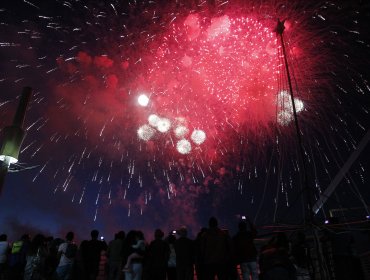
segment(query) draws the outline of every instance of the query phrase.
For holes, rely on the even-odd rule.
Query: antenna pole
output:
[[[285,28],[284,24],[285,20],[281,21],[279,19],[276,27],[275,31],[280,39],[283,55],[285,68],[288,82],[289,90],[291,101],[293,112],[295,127],[298,142],[299,154],[299,159],[301,163],[302,170],[303,176],[303,184],[304,188],[307,193],[307,197],[308,213],[305,213],[305,219],[309,219],[311,223],[313,219],[312,210],[311,212],[312,206],[312,197],[311,190],[308,184],[306,163],[305,160],[305,154],[304,152],[302,138],[299,125],[296,108],[294,100],[293,90],[291,78],[284,40],[283,35]]]

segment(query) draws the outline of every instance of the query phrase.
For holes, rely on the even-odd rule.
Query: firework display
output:
[[[294,116],[280,40],[275,31],[278,19],[284,20],[287,57],[293,78],[294,102],[300,125],[313,200],[321,193],[368,129],[369,74],[364,67],[369,54],[364,25],[366,18],[351,2],[305,4],[301,1],[286,2],[260,1],[64,1],[55,0],[45,3],[38,1],[21,1],[0,6],[2,36],[0,50],[3,62],[0,80],[2,117],[1,129],[6,125],[19,88],[27,83],[36,90],[29,111],[27,137],[23,144],[18,169],[35,166],[27,175],[34,185],[43,182],[44,190],[56,196],[68,195],[72,203],[92,210],[91,220],[98,220],[100,212],[118,211],[126,217],[152,215],[148,209],[170,209],[177,214],[172,217],[166,214],[155,218],[160,223],[171,223],[174,219],[197,225],[199,216],[215,214],[228,216],[247,211],[256,214],[256,219],[264,223],[289,218],[284,214],[289,207],[298,207],[300,220],[305,212],[304,199],[299,198],[303,188],[299,186],[299,166],[293,121]],[[360,160],[345,183],[344,194],[348,191],[363,196],[358,186],[365,183],[367,170]],[[346,111],[348,105],[355,108],[354,114]],[[221,205],[230,209],[221,211]]]

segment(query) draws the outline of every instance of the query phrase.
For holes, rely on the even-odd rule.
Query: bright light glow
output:
[[[158,122],[159,122],[161,118],[154,114],[152,114],[148,117],[148,121],[151,126],[156,127],[158,126]]]
[[[184,154],[189,154],[191,150],[191,144],[188,140],[184,139],[183,139],[179,141],[178,141],[176,146],[179,153]]]
[[[147,125],[144,125],[140,127],[137,132],[139,138],[145,141],[147,141],[151,139],[154,136],[155,132],[155,131],[151,126]]]
[[[278,105],[281,110],[291,111],[293,114],[293,108],[290,94],[286,91],[281,91],[278,95],[277,99]],[[294,98],[294,101],[297,113],[302,111],[304,109],[304,105],[302,101],[300,99],[296,98]]]
[[[300,99],[296,98],[294,98],[295,105],[297,113],[301,112],[304,108],[304,104],[303,103]]]
[[[18,159],[17,159],[13,157],[4,155],[0,155],[0,161],[2,161],[8,164],[13,164],[18,162]]]
[[[203,143],[205,141],[206,137],[206,135],[204,131],[202,130],[194,130],[191,135],[191,139],[192,139],[194,143],[199,145]]]
[[[230,30],[231,23],[229,17],[226,15],[220,17],[212,19],[211,25],[208,29],[208,34],[207,34],[209,39],[213,39],[221,35],[229,34]]]
[[[291,100],[291,97],[288,91],[282,91],[278,94],[277,98],[278,106],[278,111],[277,120],[280,125],[287,125],[294,119],[293,108]],[[301,99],[295,98],[294,99],[295,107],[297,113],[301,112],[304,108],[304,104]]]
[[[289,124],[293,119],[293,114],[290,112],[284,111],[280,111],[277,116],[277,122],[281,125],[285,126]]]
[[[152,114],[148,117],[148,121],[151,126],[156,127],[158,126],[158,122],[160,121],[160,117],[154,114]]]
[[[171,123],[169,119],[165,118],[160,118],[160,119],[157,124],[157,128],[160,132],[164,133],[168,132],[171,126]]]
[[[142,107],[146,107],[148,105],[149,101],[149,97],[145,94],[142,94],[138,97],[138,101],[139,105],[144,106]]]
[[[185,137],[189,132],[189,129],[185,126],[180,125],[175,128],[174,132],[176,136],[176,137],[181,138]]]

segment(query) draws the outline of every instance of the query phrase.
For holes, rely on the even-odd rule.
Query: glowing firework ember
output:
[[[281,91],[277,96],[278,109],[277,116],[277,120],[279,124],[283,125],[287,125],[294,119],[292,102],[290,94],[286,91]],[[304,108],[304,104],[303,103],[300,99],[296,98],[294,98],[295,108],[297,113],[301,112]]]
[[[143,140],[147,141],[151,139],[154,135],[155,134],[155,130],[151,127],[148,125],[144,125],[139,128],[137,134],[138,132],[138,137]]]
[[[183,126],[180,125],[175,128],[174,132],[176,136],[176,137],[181,138],[185,137],[189,132],[189,129],[187,127]]]
[[[168,132],[171,126],[171,121],[169,119],[165,118],[160,118],[157,124],[157,128],[159,132],[165,133]]]
[[[191,143],[187,140],[184,139],[177,142],[177,149],[180,154],[189,154],[191,150]]]
[[[144,106],[142,107],[146,107],[148,105],[149,101],[149,97],[147,95],[143,94],[142,94],[138,97],[138,101],[139,105]]]
[[[157,127],[160,120],[160,117],[154,114],[152,114],[148,117],[148,121],[151,126],[156,127]]]
[[[204,131],[200,130],[194,130],[191,135],[191,140],[192,138],[193,142],[199,145],[203,143],[206,139],[206,135]]]

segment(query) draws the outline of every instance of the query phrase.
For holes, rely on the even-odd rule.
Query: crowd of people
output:
[[[132,230],[126,233],[122,231],[117,232],[114,239],[108,243],[99,239],[99,232],[95,230],[91,231],[91,239],[82,241],[78,246],[74,243],[74,232],[68,232],[64,239],[47,237],[40,234],[35,235],[32,239],[26,234],[18,241],[14,242],[10,245],[5,234],[0,236],[0,280],[10,279],[14,280],[49,279],[63,280],[74,279],[90,280],[94,279],[125,280],[214,280],[233,280],[240,279],[247,280],[298,279],[298,272],[307,271],[308,252],[304,234],[299,236],[295,242],[291,244],[284,233],[280,232],[275,235],[263,246],[257,250],[254,242],[258,232],[252,222],[247,219],[239,221],[238,232],[232,237],[227,230],[219,228],[217,218],[211,217],[207,228],[202,228],[194,240],[189,238],[187,228],[184,226],[166,236],[161,229],[155,229],[153,242],[147,243],[142,231]],[[304,272],[299,279],[310,279],[309,274]]]

